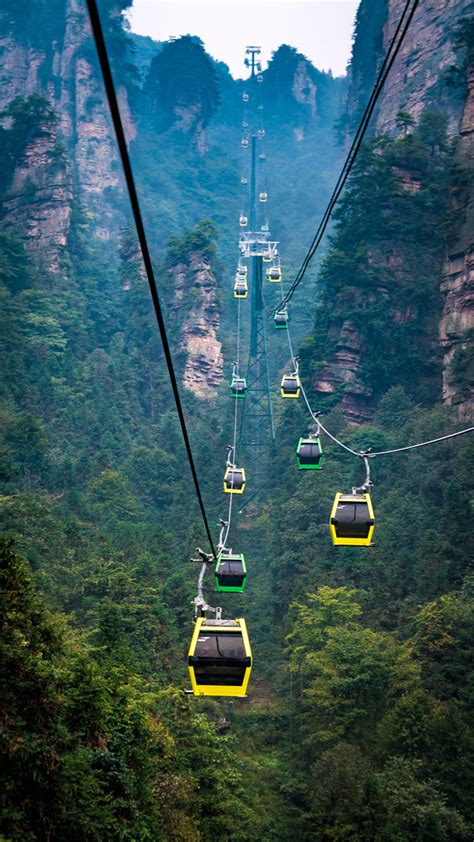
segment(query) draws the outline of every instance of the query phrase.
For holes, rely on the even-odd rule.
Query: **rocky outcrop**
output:
[[[352,47],[352,53],[347,76],[348,85],[347,89],[346,112],[343,129],[346,141],[350,143],[355,128],[361,116],[369,97],[374,84],[383,49],[383,28],[387,19],[387,12],[388,0],[361,0],[356,13],[355,28],[355,35]]]
[[[35,262],[40,270],[51,274],[53,280],[59,276],[63,268],[62,261],[66,248],[71,214],[71,204],[73,192],[71,174],[67,159],[58,140],[57,130],[54,121],[46,120],[38,128],[36,135],[27,145],[24,153],[16,166],[8,189],[2,200],[3,224],[6,230],[10,230],[24,239],[26,247],[35,254]]]
[[[447,261],[441,289],[444,299],[443,315],[440,324],[440,341],[443,354],[443,400],[450,405],[457,405],[463,418],[472,418],[474,407],[474,381],[473,372],[466,372],[460,383],[453,365],[456,354],[472,352],[474,324],[474,250],[472,246],[470,250],[452,257]]]
[[[170,318],[180,324],[180,347],[185,356],[184,370],[182,380],[184,385],[198,397],[207,399],[215,397],[223,378],[223,362],[222,345],[217,336],[220,323],[219,308],[217,298],[217,283],[209,262],[199,253],[191,253],[188,263],[175,265],[171,271],[174,283],[174,296],[170,311]]]
[[[13,99],[20,96],[25,97],[33,93],[47,94],[44,83],[40,78],[42,69],[46,61],[46,56],[45,52],[17,41],[12,32],[0,39],[0,110],[3,111]]]
[[[351,423],[358,424],[370,421],[373,414],[371,403],[372,389],[359,381],[358,376],[360,364],[362,345],[361,339],[353,324],[347,319],[342,325],[338,335],[334,357],[330,364],[326,364],[312,383],[313,392],[326,395],[341,393],[341,408],[346,419]]]
[[[283,44],[274,53],[268,67],[263,73],[264,82],[263,91],[266,118],[268,126],[277,125],[279,133],[291,133],[295,141],[300,142],[318,130],[326,119],[331,119],[333,123],[339,115],[339,97],[335,93],[339,83],[330,76],[317,70],[305,56],[289,45]]]
[[[438,0],[426,4],[420,3],[414,15],[398,55],[384,85],[377,109],[376,126],[378,132],[394,132],[399,111],[408,112],[417,121],[424,108],[442,110],[448,118],[448,130],[452,137],[458,135],[463,111],[463,98],[453,94],[453,90],[446,83],[446,73],[458,60],[455,38],[455,31],[461,20],[472,8],[471,0]],[[387,18],[383,32],[383,51],[387,50],[406,4],[406,0],[389,0]]]
[[[112,210],[109,191],[120,191],[122,183],[116,143],[98,65],[96,60],[87,10],[82,0],[66,0],[64,38],[61,50],[54,65],[57,73],[57,98],[53,99],[67,147],[73,163],[74,179],[78,197],[95,216],[95,231],[98,237],[109,239],[121,221],[116,211]],[[133,140],[136,133],[129,106],[127,93],[123,86],[118,86],[117,94],[127,139]]]
[[[176,119],[174,124],[174,128],[192,136],[195,144],[199,152],[203,155],[207,150],[207,135],[202,114],[202,103],[195,103],[189,106],[175,105],[173,110]]]
[[[72,198],[77,199],[95,219],[94,230],[98,238],[109,239],[123,222],[121,207],[122,183],[115,139],[96,58],[86,5],[82,0],[64,0],[64,24],[55,28],[56,36],[40,47],[22,39],[22,33],[15,31],[0,40],[0,108],[5,108],[15,97],[39,94],[50,101],[58,120],[57,138],[44,138],[28,149],[25,161],[17,171],[5,202],[5,225],[12,227],[19,223],[19,229],[29,249],[43,255],[45,265],[55,272],[59,271],[59,248],[63,248],[67,238]],[[135,128],[125,88],[119,85],[117,93],[128,141],[135,138]],[[57,140],[64,146],[70,164],[61,173],[58,165],[48,171],[47,157]],[[25,190],[27,184],[35,187],[35,200],[28,206],[31,191]],[[115,201],[110,202],[111,190]]]
[[[298,61],[293,79],[292,92],[295,101],[299,106],[304,106],[311,118],[315,118],[317,111],[317,87],[310,74],[308,68],[308,62],[303,59]],[[305,127],[299,124],[293,131],[295,141],[300,142],[305,138]]]
[[[461,416],[467,419],[472,418],[474,407],[474,372],[467,370],[460,379],[453,365],[459,353],[471,357],[473,352],[474,314],[474,119],[474,66],[468,70],[468,94],[462,119],[456,155],[458,164],[464,168],[470,188],[466,200],[462,222],[454,244],[445,265],[441,291],[444,298],[443,314],[440,324],[440,342],[443,354],[443,399],[449,404],[458,406]]]
[[[439,337],[442,354],[443,400],[458,407],[461,415],[467,417],[473,407],[472,386],[460,378],[456,358],[469,351],[473,328],[474,206],[472,163],[474,159],[473,133],[474,117],[474,73],[469,74],[467,91],[461,80],[453,87],[449,80],[454,68],[458,77],[463,66],[466,50],[458,36],[458,30],[472,5],[470,0],[439,0],[418,6],[396,60],[385,82],[374,116],[372,127],[375,134],[387,133],[398,136],[401,131],[396,119],[399,112],[407,112],[416,124],[424,110],[442,111],[447,119],[448,133],[457,143],[457,161],[464,169],[471,194],[463,197],[464,207],[459,209],[455,224],[460,224],[460,231],[450,231],[450,252],[444,268],[440,265],[439,272],[442,276],[441,291],[444,306],[439,327]],[[348,107],[348,137],[358,119],[374,83],[377,69],[392,39],[405,5],[405,0],[362,0],[357,14],[356,33],[349,76]],[[368,351],[362,347],[350,323],[344,322],[335,332],[336,350],[314,382],[314,390],[323,394],[340,392],[342,409],[348,421],[359,423],[370,419],[375,408],[371,395],[359,381],[361,362]],[[403,190],[416,194],[422,188],[419,175],[408,168],[392,169]],[[384,259],[381,255],[374,263],[383,267]]]
[[[307,61],[302,59],[298,61],[295,74],[293,79],[292,92],[296,101],[300,104],[308,107],[312,117],[316,115],[316,99],[317,89],[316,85],[308,71],[309,66]]]

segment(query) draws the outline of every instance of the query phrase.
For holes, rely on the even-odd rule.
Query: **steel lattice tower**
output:
[[[249,355],[246,379],[247,387],[240,434],[240,445],[245,451],[246,461],[252,474],[254,489],[259,483],[259,466],[263,451],[273,441],[275,434],[271,400],[264,319],[265,315],[262,286],[263,276],[262,254],[253,254],[251,258],[251,325]],[[257,222],[257,193],[256,186],[257,132],[253,129],[251,137],[250,206],[249,211],[250,239],[253,235],[258,245]],[[251,68],[250,85],[255,94],[256,70],[260,71],[260,67],[255,57],[260,53],[259,47],[247,47],[246,53],[251,57],[245,62]]]

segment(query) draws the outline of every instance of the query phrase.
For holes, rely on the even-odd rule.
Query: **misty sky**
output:
[[[264,68],[275,49],[283,43],[293,46],[308,57],[319,70],[332,69],[334,75],[343,75],[350,55],[353,26],[358,0],[298,0],[291,2],[283,0],[191,0],[134,0],[134,5],[128,16],[134,32],[160,40],[166,40],[171,36],[190,34],[200,36],[209,54],[228,65],[234,78],[246,76],[243,60],[246,44],[262,46],[262,63]]]

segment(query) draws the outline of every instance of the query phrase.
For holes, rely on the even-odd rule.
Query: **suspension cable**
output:
[[[406,446],[379,451],[366,450],[362,451],[355,451],[335,436],[324,426],[319,417],[319,413],[314,412],[308,399],[306,392],[302,383],[300,385],[302,394],[308,410],[313,420],[324,433],[336,444],[356,457],[365,459],[370,458],[408,451],[457,437],[474,431],[474,426],[472,426],[456,432]],[[297,359],[294,355],[289,326],[287,324],[287,332],[289,348],[293,366],[296,368],[298,365]]]
[[[214,555],[216,554],[198,478],[191,447],[167,334],[142,216],[118,104],[102,27],[96,0],[87,0],[87,4],[93,35],[101,69],[108,102],[120,155],[136,229],[159,330],[184,442],[205,529],[208,541]]]
[[[281,300],[274,313],[283,311],[303,277],[309,263],[318,248],[332,212],[351,170],[365,134],[367,127],[384,83],[399,51],[418,4],[420,0],[407,0],[367,105],[337,183],[307,255],[294,281],[286,295],[282,292]],[[319,428],[337,445],[358,458],[363,458],[368,468],[368,458],[408,451],[450,439],[474,431],[474,426],[429,440],[397,448],[388,449],[383,451],[355,451],[331,433],[320,421],[319,414],[314,412],[308,399],[304,386],[300,383],[301,392],[310,415]],[[294,369],[298,371],[298,361],[294,354],[290,328],[287,322],[287,335],[290,354]],[[397,39],[401,30],[401,34],[397,44]],[[408,15],[404,25],[404,18]]]
[[[418,4],[420,0],[406,0],[406,3],[381,67],[370,97],[335,187],[309,249],[298,272],[285,297],[284,304],[288,303],[305,275],[308,266],[315,254],[322,240],[334,208],[337,203],[351,171],[362,143],[372,115],[386,79],[401,47]]]
[[[465,434],[474,431],[474,426],[429,440],[401,447],[379,451],[366,450],[362,451],[357,451],[351,448],[331,433],[323,424],[320,419],[320,413],[313,410],[303,385],[300,379],[300,387],[303,398],[310,415],[312,419],[319,429],[323,431],[334,443],[354,456],[359,458],[363,458],[367,466],[367,459],[390,454],[402,452],[429,445]],[[297,358],[294,353],[290,327],[287,320],[286,330],[289,350],[293,367],[295,371],[299,371],[299,363]],[[281,302],[276,309],[276,312],[283,310],[285,306],[285,297],[282,281],[281,292]]]
[[[360,454],[356,451],[352,449],[334,436],[321,422],[319,418],[319,414],[314,412],[309,401],[303,385],[300,380],[301,392],[308,410],[313,420],[324,433],[339,446],[349,452],[353,455],[358,457]],[[287,321],[287,326],[286,330],[289,349],[293,367],[296,370],[300,367],[294,353],[289,323]],[[279,309],[283,308],[285,298],[283,294],[283,286],[282,288],[282,302],[280,305]]]
[[[406,451],[425,446],[449,439],[474,431],[474,426],[449,434],[429,440],[398,448],[391,449],[383,451],[370,452],[366,454],[369,458],[379,456]]]
[[[225,523],[225,529],[221,529],[218,545],[218,552],[226,547],[232,520],[233,494],[229,495],[229,501],[227,521]],[[237,299],[237,332],[236,355],[236,360],[234,370],[237,377],[240,377],[240,335],[241,313],[241,300]],[[234,412],[233,433],[232,456],[235,465],[237,440],[238,412],[238,406],[239,400],[235,395],[234,400]]]

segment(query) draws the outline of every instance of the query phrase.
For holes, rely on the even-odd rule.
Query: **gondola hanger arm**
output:
[[[365,464],[366,472],[366,477],[364,483],[361,485],[352,489],[353,494],[362,493],[369,493],[373,485],[371,479],[369,459],[370,455],[370,450],[358,453],[359,457],[363,459]]]
[[[211,553],[207,553],[199,547],[195,548],[200,558],[192,558],[191,561],[194,562],[201,562],[205,564],[213,564],[215,561],[215,556]]]
[[[222,610],[209,605],[205,599],[203,593],[203,582],[205,573],[210,562],[206,559],[202,565],[198,580],[198,585],[197,594],[192,603],[194,604],[195,612],[195,616],[197,616],[207,612],[216,613]]]
[[[218,546],[218,550],[219,554],[225,547],[226,539],[227,538],[229,521],[221,519],[220,520],[221,528],[219,536]],[[227,534],[226,532],[227,529]]]
[[[208,604],[204,597],[203,590],[203,583],[205,574],[208,566],[213,565],[215,561],[215,558],[212,553],[207,553],[199,547],[195,548],[200,558],[192,558],[191,562],[201,562],[202,564],[198,579],[197,593],[196,597],[192,600],[195,610],[195,616],[199,616],[203,613],[210,612],[215,613],[221,610],[213,607]]]

